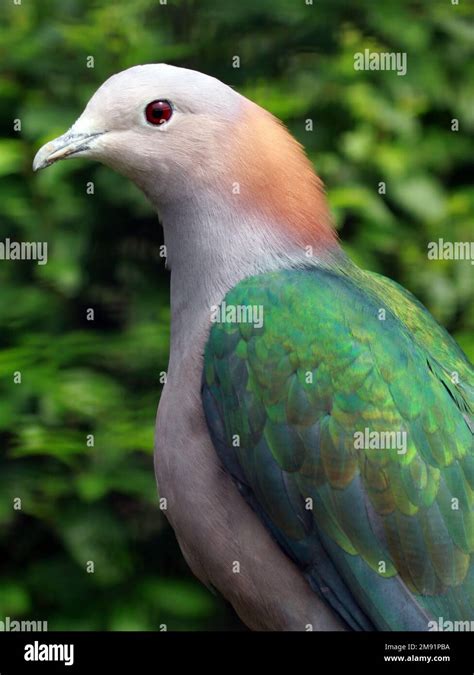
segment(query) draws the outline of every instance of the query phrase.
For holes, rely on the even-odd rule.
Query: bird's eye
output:
[[[156,125],[160,125],[168,121],[171,117],[173,113],[173,110],[170,103],[165,100],[156,100],[151,102],[146,106],[145,113],[146,120],[151,124]]]

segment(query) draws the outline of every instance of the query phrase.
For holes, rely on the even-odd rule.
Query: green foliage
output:
[[[239,625],[224,605],[193,580],[158,507],[152,464],[153,422],[168,351],[168,277],[158,253],[162,235],[153,211],[133,185],[104,167],[83,161],[61,163],[36,176],[30,168],[36,148],[71,125],[95,89],[111,74],[137,63],[164,61],[201,70],[222,79],[279,116],[306,147],[326,185],[335,220],[347,250],[360,265],[391,276],[415,293],[456,337],[469,355],[474,356],[472,266],[467,261],[429,261],[426,244],[435,240],[468,241],[472,238],[472,146],[467,142],[474,129],[474,81],[470,61],[474,39],[471,9],[466,1],[453,6],[448,0],[387,0],[383,2],[337,0],[264,0],[221,3],[217,0],[62,0],[4,0],[0,12],[0,180],[0,240],[48,241],[49,264],[0,261],[0,516],[1,540],[0,616],[47,619],[51,629],[158,629],[163,622],[171,629],[233,627]],[[392,72],[354,70],[354,53],[367,49],[408,53],[408,72],[403,78]],[[241,68],[231,67],[234,55],[240,55]],[[459,132],[451,131],[451,119],[459,119]],[[87,182],[94,181],[95,194],[86,194]],[[85,572],[89,560],[95,561],[95,573]],[[13,499],[21,498],[22,510],[13,509]],[[386,182],[386,196],[377,192],[381,181]],[[87,321],[87,308],[94,308],[94,321]],[[21,371],[21,385],[13,382],[16,371]],[[87,68],[87,57],[94,56],[94,68]],[[14,131],[14,120],[21,120],[21,131]],[[313,131],[306,131],[308,118],[313,120]]]

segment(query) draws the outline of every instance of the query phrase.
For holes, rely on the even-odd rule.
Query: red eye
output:
[[[165,100],[156,100],[151,102],[146,106],[145,113],[145,117],[150,124],[157,125],[163,124],[171,118],[173,111],[170,103]]]

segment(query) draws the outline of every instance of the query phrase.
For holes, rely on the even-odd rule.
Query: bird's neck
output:
[[[314,265],[331,266],[338,265],[344,256],[335,239],[331,244],[307,246],[285,235],[284,228],[275,227],[274,223],[266,222],[262,214],[243,212],[227,197],[213,193],[212,197],[204,193],[160,206],[159,213],[164,231],[168,267],[171,271],[171,352],[182,353],[197,341],[201,335],[207,334],[212,306],[218,305],[229,290],[244,278],[276,269]]]
[[[196,169],[203,166],[198,157],[190,174],[182,177],[180,197],[173,195],[165,205],[161,200],[159,212],[164,229],[168,261],[171,273],[172,349],[180,350],[195,339],[196,332],[208,330],[212,306],[218,305],[229,290],[244,278],[283,267],[317,265],[334,266],[343,256],[331,224],[322,184],[299,144],[274,117],[244,98],[239,117],[225,133],[220,129],[220,138],[224,135],[228,146],[223,145],[219,153],[211,153],[212,162],[207,160],[205,177]]]

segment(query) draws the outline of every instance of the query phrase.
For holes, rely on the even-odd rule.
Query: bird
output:
[[[154,206],[163,229],[170,277],[171,331],[169,365],[157,412],[154,462],[160,499],[187,563],[201,582],[228,602],[251,631],[430,631],[436,623],[474,620],[474,544],[473,367],[457,343],[410,292],[385,276],[359,268],[344,251],[334,228],[322,183],[302,147],[278,119],[228,85],[204,73],[166,64],[145,64],[114,74],[100,86],[68,132],[40,148],[32,164],[35,171],[67,158],[95,159],[134,182]]]

